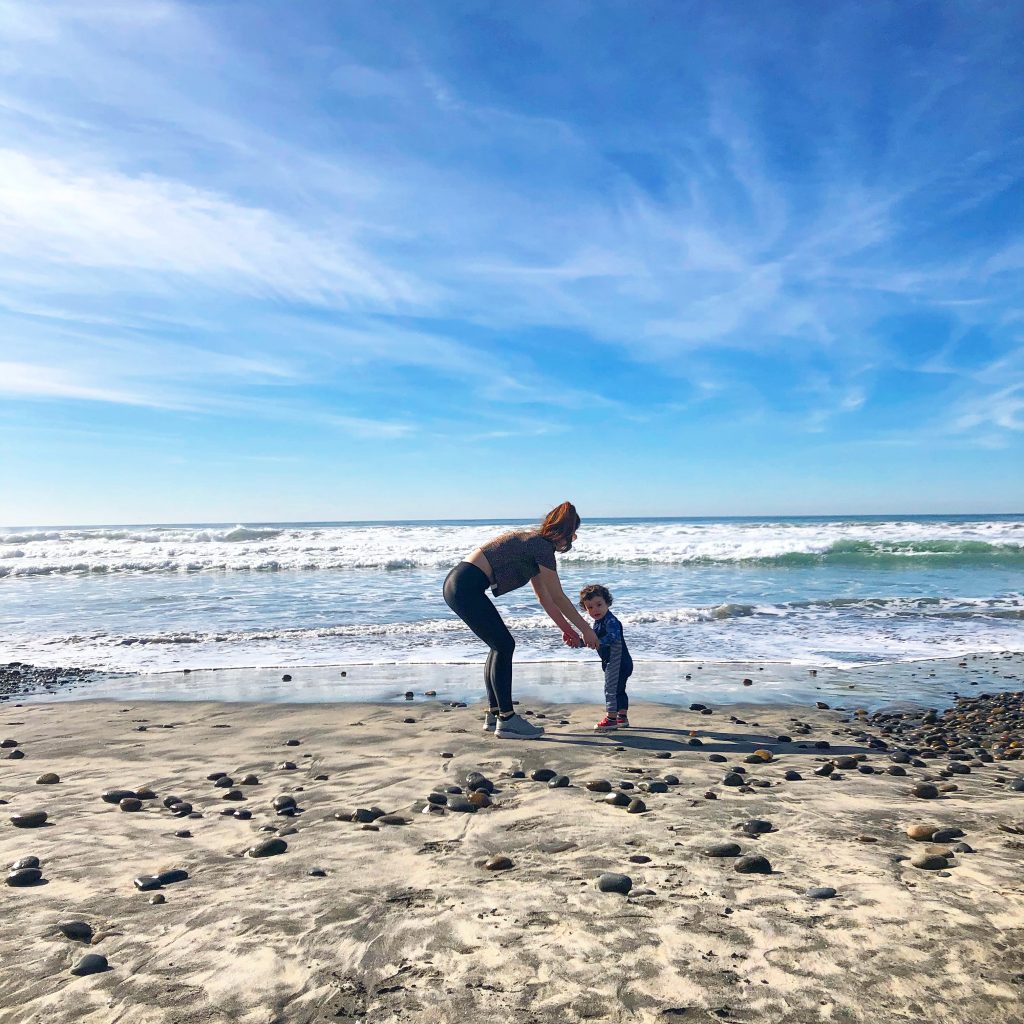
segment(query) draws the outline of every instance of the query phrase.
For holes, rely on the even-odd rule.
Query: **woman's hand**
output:
[[[579,636],[575,632],[569,631],[565,631],[563,634],[563,640],[566,646],[575,649],[577,649],[583,646],[583,642]]]
[[[582,632],[582,642],[589,648],[596,651],[600,645],[596,634],[591,627],[584,625]]]

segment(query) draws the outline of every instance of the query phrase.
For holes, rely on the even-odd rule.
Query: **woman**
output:
[[[484,729],[504,739],[532,739],[541,736],[544,730],[531,724],[514,712],[512,700],[512,663],[515,641],[485,590],[489,587],[496,598],[531,582],[540,604],[562,633],[564,642],[574,648],[582,644],[597,650],[599,640],[561,588],[554,553],[570,551],[581,521],[573,504],[564,502],[549,513],[538,530],[509,532],[496,537],[476,550],[449,573],[444,585],[444,597],[447,604],[490,649],[485,668],[485,685],[489,703]]]

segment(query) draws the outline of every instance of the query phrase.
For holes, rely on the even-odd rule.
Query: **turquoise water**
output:
[[[449,567],[512,521],[327,524],[243,524],[32,529],[0,531],[0,660],[149,672],[226,667],[422,664],[441,665],[479,661],[481,646],[443,604],[440,586]],[[563,584],[570,595],[590,581],[608,584],[637,662],[696,660],[841,668],[1024,649],[1024,516],[968,516],[613,520],[585,521],[574,551],[559,559]],[[526,588],[497,602],[519,642],[516,657],[524,662],[582,663],[586,652],[569,652]]]

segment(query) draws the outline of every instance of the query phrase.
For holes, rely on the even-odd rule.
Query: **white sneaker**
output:
[[[497,716],[489,712],[486,715],[483,727],[483,731],[488,732],[494,732],[496,728]]]
[[[533,725],[517,714],[513,714],[510,718],[505,719],[499,718],[497,722],[495,733],[497,738],[508,739],[536,739],[544,734],[544,729]]]

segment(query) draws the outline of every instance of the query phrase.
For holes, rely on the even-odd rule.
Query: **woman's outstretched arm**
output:
[[[540,603],[553,622],[567,635],[573,627],[582,635],[584,644],[591,649],[598,649],[599,642],[591,626],[585,621],[571,601],[564,593],[557,572],[542,566],[539,572],[531,581]]]

